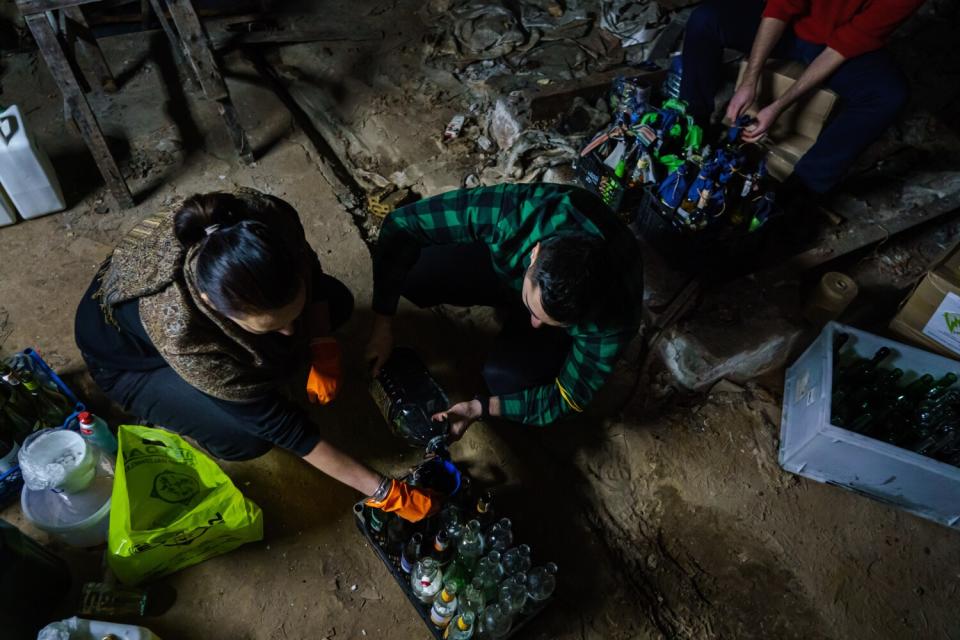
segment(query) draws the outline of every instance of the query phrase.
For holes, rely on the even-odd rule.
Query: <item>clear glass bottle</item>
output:
[[[508,518],[502,518],[493,524],[487,534],[486,542],[487,548],[494,549],[501,552],[505,551],[513,543],[512,521]]]
[[[432,623],[439,628],[445,628],[450,622],[458,608],[458,596],[457,598],[458,587],[455,581],[448,579],[444,583],[439,595],[435,599],[431,608],[430,617]]]
[[[526,581],[528,579],[524,573],[518,573],[503,581],[499,588],[499,603],[512,614],[518,614],[523,609],[528,597]]]
[[[446,530],[441,528],[434,538],[432,550],[430,552],[431,557],[437,560],[441,567],[446,567],[451,561],[453,553],[453,547],[451,543],[450,536]]]
[[[458,614],[445,630],[443,638],[446,640],[469,640],[474,637],[476,615],[472,612],[466,611]]]
[[[83,585],[82,594],[82,604],[80,614],[94,617],[105,616],[110,617],[125,616],[141,616],[145,613],[147,602],[147,594],[145,590],[113,584],[90,582]]]
[[[542,602],[552,595],[556,586],[556,579],[558,568],[555,563],[550,562],[545,565],[531,569],[527,574],[527,580],[526,580],[528,596],[535,602]]]
[[[503,552],[501,562],[504,568],[506,576],[510,576],[519,573],[528,571],[532,564],[530,547],[524,543]]]
[[[481,615],[486,604],[486,600],[483,589],[483,586],[479,579],[475,578],[472,582],[464,588],[459,597],[459,606],[461,612],[470,611],[478,617]]]
[[[464,528],[457,545],[457,553],[450,567],[450,574],[458,583],[461,588],[472,578],[477,562],[483,552],[484,546],[484,540],[479,521],[471,520]]]
[[[443,575],[440,567],[436,560],[428,557],[420,560],[415,564],[411,573],[411,588],[418,599],[425,604],[430,604],[441,590],[443,583]]]
[[[498,551],[493,550],[486,556],[480,559],[477,565],[474,575],[474,579],[480,582],[486,600],[490,601],[495,599],[497,594],[497,588],[504,576],[504,570],[501,563],[501,555]]]
[[[505,638],[509,633],[512,627],[513,616],[499,604],[491,604],[485,608],[482,615],[480,632],[482,637],[494,640]]]

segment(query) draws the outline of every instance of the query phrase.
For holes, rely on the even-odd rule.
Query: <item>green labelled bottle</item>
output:
[[[469,640],[474,637],[474,629],[476,617],[474,613],[469,611],[460,613],[456,616],[452,623],[448,625],[444,632],[443,638],[446,640]]]
[[[437,627],[441,629],[447,627],[457,611],[458,605],[458,597],[457,599],[458,588],[456,582],[450,579],[446,579],[439,594],[433,602],[431,609],[430,616],[431,622]]]

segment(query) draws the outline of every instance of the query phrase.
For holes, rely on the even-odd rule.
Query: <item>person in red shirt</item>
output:
[[[680,97],[689,103],[692,115],[703,124],[708,123],[722,79],[721,58],[724,47],[748,53],[748,66],[726,109],[726,117],[733,120],[754,103],[759,75],[769,57],[801,61],[807,68],[790,89],[772,103],[760,106],[755,123],[743,131],[745,141],[758,141],[787,107],[811,90],[824,85],[839,95],[838,107],[817,140],[796,165],[792,179],[815,193],[824,193],[837,184],[857,156],[892,123],[908,99],[907,82],[883,47],[890,34],[922,4],[921,0],[709,0],[693,11],[687,24],[682,55],[683,69]]]

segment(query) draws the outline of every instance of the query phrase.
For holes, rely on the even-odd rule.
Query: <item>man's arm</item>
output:
[[[735,92],[727,108],[726,119],[733,122],[755,102],[757,85],[764,66],[774,48],[779,41],[787,25],[785,20],[772,17],[763,17],[754,40],[748,60],[747,67]]]
[[[497,222],[503,195],[502,186],[452,191],[408,205],[389,214],[381,227],[373,257],[374,285],[372,307],[374,318],[371,335],[367,345],[366,358],[370,362],[373,375],[377,375],[392,349],[392,321],[407,275],[417,261],[423,247],[434,244],[468,243],[478,241],[493,243],[497,235]]]
[[[743,140],[747,142],[756,142],[766,133],[781,113],[792,104],[808,92],[820,86],[845,60],[844,56],[828,46],[808,65],[801,75],[785,93],[757,113],[756,122],[745,129],[742,136]]]

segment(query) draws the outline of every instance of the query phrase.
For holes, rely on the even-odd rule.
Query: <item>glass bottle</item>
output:
[[[504,607],[512,614],[518,614],[523,608],[528,597],[526,584],[527,578],[524,573],[519,573],[503,581],[499,588],[499,602]]]
[[[0,375],[9,396],[5,406],[5,412],[19,423],[19,429],[23,432],[20,436],[21,440],[41,426],[40,419],[36,406],[28,392],[23,388],[20,378],[9,368],[0,367]]]
[[[429,605],[434,599],[441,589],[443,584],[443,575],[439,564],[432,558],[427,557],[420,560],[415,564],[411,573],[411,587],[416,597],[422,602]]]
[[[434,538],[433,545],[430,555],[437,560],[441,567],[445,567],[449,564],[452,557],[453,549],[448,532],[444,529],[440,529]]]
[[[476,500],[475,508],[474,519],[478,521],[482,529],[486,529],[495,519],[495,513],[492,506],[492,492],[486,491]]]
[[[422,543],[423,535],[418,532],[413,534],[408,542],[405,546],[401,555],[400,567],[403,572],[408,574],[412,572],[413,567],[421,556]]]
[[[508,518],[501,518],[492,526],[487,534],[487,547],[502,552],[506,550],[513,542],[512,521]]]
[[[440,528],[446,531],[451,543],[455,546],[459,539],[462,532],[462,525],[461,510],[453,504],[447,504],[441,511],[439,515]]]
[[[458,606],[458,600],[457,595],[458,589],[457,584],[453,580],[447,579],[444,583],[439,595],[435,599],[431,608],[430,617],[432,623],[439,628],[445,628],[450,622],[457,610]]]
[[[534,568],[528,572],[526,581],[528,594],[531,599],[536,602],[542,602],[551,596],[555,589],[556,585],[556,577],[558,570],[556,563],[550,562],[543,566]]]
[[[462,587],[471,579],[478,560],[484,551],[484,539],[479,522],[475,520],[470,520],[463,529],[462,534],[458,542],[456,555],[450,567],[450,572],[454,579],[458,582],[458,586]]]
[[[481,621],[481,627],[480,631],[483,637],[494,640],[505,638],[509,633],[512,627],[513,617],[501,604],[491,604],[484,609]]]
[[[62,425],[67,416],[73,411],[73,406],[64,395],[46,385],[42,385],[30,372],[25,371],[19,374],[24,387],[34,399],[41,414],[48,426],[58,426]]]
[[[479,560],[476,567],[474,578],[480,582],[484,593],[485,599],[490,602],[495,599],[497,594],[497,588],[504,576],[504,570],[501,563],[501,555],[498,551],[494,550]]]
[[[113,584],[93,582],[84,583],[82,591],[82,604],[80,614],[88,616],[107,616],[111,617],[135,615],[139,616],[144,615],[147,604],[147,594],[145,590]]]
[[[529,546],[525,544],[521,544],[505,551],[502,555],[501,561],[505,571],[505,575],[509,576],[516,573],[525,572],[530,569],[532,563],[531,558],[531,550]]]
[[[482,582],[475,577],[472,582],[466,586],[459,597],[459,603],[460,611],[469,611],[473,613],[477,616],[481,615],[486,603]]]
[[[472,612],[467,611],[458,614],[451,624],[448,625],[443,636],[444,640],[470,640],[474,635],[476,615]]]

